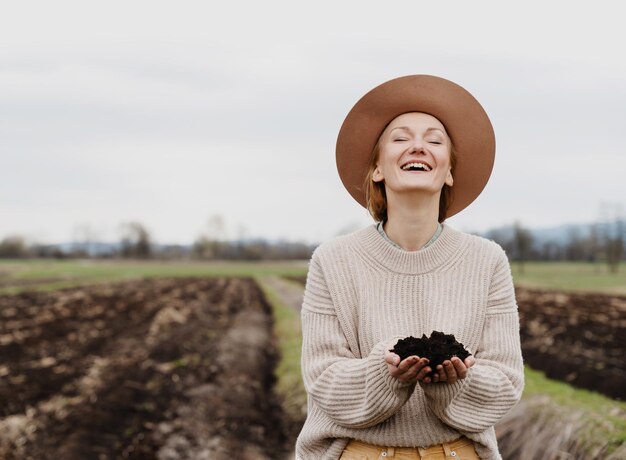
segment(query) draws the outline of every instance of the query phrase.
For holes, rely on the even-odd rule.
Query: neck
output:
[[[435,196],[397,196],[387,196],[388,207],[387,220],[384,229],[389,238],[408,251],[416,251],[423,247],[432,237],[437,230],[439,209],[439,193]]]

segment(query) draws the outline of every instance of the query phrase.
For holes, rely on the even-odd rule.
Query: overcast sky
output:
[[[491,179],[480,198],[448,223],[464,231],[482,231],[518,220],[530,228],[598,220],[602,204],[626,204],[626,88],[625,29],[618,2],[509,2],[331,1],[164,2],[160,1],[57,2],[11,2],[0,14],[0,238],[17,233],[39,242],[69,241],[84,227],[103,240],[117,240],[121,222],[142,221],[159,243],[191,243],[206,227],[211,215],[223,215],[227,235],[320,242],[340,232],[372,223],[366,212],[346,193],[336,171],[334,149],[338,130],[349,109],[366,91],[389,79],[408,74],[433,74],[458,82],[480,101],[494,124],[497,144],[496,161]]]

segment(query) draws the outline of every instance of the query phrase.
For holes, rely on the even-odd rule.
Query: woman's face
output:
[[[452,187],[453,180],[451,172],[450,159],[451,142],[442,123],[436,118],[425,113],[417,112],[401,114],[393,120],[386,128],[379,140],[379,156],[377,165],[372,177],[375,182],[384,181],[387,194],[417,191],[429,192],[433,194],[439,193],[445,183]]]

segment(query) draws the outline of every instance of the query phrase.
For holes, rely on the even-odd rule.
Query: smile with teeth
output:
[[[428,164],[420,162],[411,162],[404,165],[403,165],[401,169],[405,171],[425,171],[427,172],[432,170],[432,169]]]

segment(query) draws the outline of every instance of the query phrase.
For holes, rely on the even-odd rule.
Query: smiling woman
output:
[[[496,145],[490,121],[479,103],[462,87],[438,77],[417,75],[394,79],[370,91],[352,109],[341,128],[337,144],[337,164],[342,181],[351,195],[368,210],[378,223],[326,242],[316,248],[310,263],[302,309],[302,372],[308,396],[308,417],[296,443],[297,458],[305,460],[370,459],[399,456],[404,459],[500,459],[493,426],[518,402],[524,385],[517,307],[508,260],[503,250],[494,242],[458,231],[444,223],[446,218],[464,209],[481,193],[491,173]],[[436,365],[425,356],[400,357],[391,351],[401,337],[429,335],[435,330],[454,335],[472,355],[464,359],[454,356]]]
[[[386,188],[390,186],[388,180],[383,182],[384,176],[380,173],[379,161],[381,150],[381,144],[386,141],[395,144],[394,150],[407,148],[407,146],[413,149],[406,163],[402,164],[401,169],[405,171],[419,171],[430,172],[434,167],[428,161],[425,147],[431,145],[438,154],[445,147],[449,168],[443,187],[439,187],[436,191],[440,191],[438,221],[442,223],[452,200],[453,173],[456,163],[456,152],[453,144],[440,121],[426,113],[409,113],[398,116],[390,123],[374,146],[363,186],[366,194],[367,207],[375,220],[380,221],[387,221],[387,193]],[[413,128],[406,126],[395,126],[403,123],[404,119],[417,125]]]

